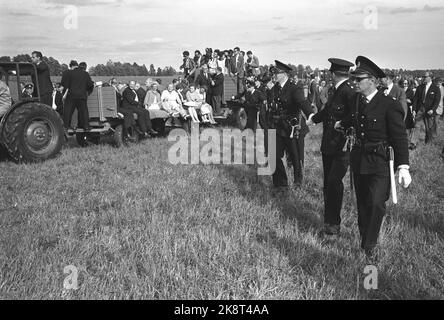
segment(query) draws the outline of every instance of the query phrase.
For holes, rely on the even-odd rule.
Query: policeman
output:
[[[390,183],[390,177],[388,147],[393,147],[395,168],[399,168],[399,182],[406,189],[412,181],[409,171],[409,158],[408,145],[402,107],[391,96],[385,96],[384,91],[377,91],[378,79],[385,77],[384,72],[374,63],[366,57],[358,56],[356,60],[356,69],[352,74],[355,80],[358,93],[351,113],[344,119],[335,124],[335,129],[354,127],[356,131],[356,142],[351,152],[350,157],[357,201],[359,231],[361,238],[361,247],[369,258],[374,261],[377,257],[375,250],[381,226],[386,209],[385,202],[389,199]]]
[[[276,124],[276,169],[273,175],[273,183],[275,187],[284,187],[288,186],[288,182],[286,172],[282,160],[284,149],[291,160],[294,171],[294,186],[297,187],[301,186],[303,177],[302,173],[304,157],[304,140],[305,136],[309,131],[302,113],[303,111],[307,117],[313,112],[305,98],[303,87],[297,85],[289,81],[289,73],[293,70],[289,66],[279,61],[275,60],[276,67],[275,72],[276,83],[273,88],[274,92],[274,102],[279,110],[279,118]]]
[[[351,111],[355,92],[348,78],[350,69],[354,64],[348,61],[334,58],[327,59],[331,64],[330,71],[332,75],[333,85],[328,92],[328,100],[324,108],[319,112],[308,119],[307,125],[323,122],[323,134],[321,148],[324,177],[324,183],[323,187],[324,195],[324,225],[320,235],[338,235],[340,231],[340,224],[341,222],[340,213],[342,205],[344,186],[342,181],[347,171],[349,164],[349,152],[343,151],[344,146],[346,139],[344,135],[334,129],[335,122],[341,120]]]

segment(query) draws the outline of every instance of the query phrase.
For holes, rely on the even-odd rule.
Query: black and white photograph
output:
[[[444,41],[444,2],[440,0],[257,0],[0,0],[0,300],[133,300],[157,303],[157,319],[187,319],[240,317],[284,319],[303,300],[444,300]]]

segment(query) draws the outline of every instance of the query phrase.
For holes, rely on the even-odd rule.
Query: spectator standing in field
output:
[[[35,64],[37,71],[37,75],[40,97],[40,101],[48,106],[52,106],[52,98],[53,86],[50,77],[50,71],[48,66],[43,60],[42,62],[43,57],[42,53],[38,51],[33,51],[31,59],[33,64]],[[33,75],[34,90],[34,96],[37,96],[37,88],[35,82],[35,75]]]
[[[238,100],[241,96],[245,96],[245,107],[247,114],[247,122],[246,129],[251,129],[255,131],[257,127],[257,115],[260,110],[263,103],[266,98],[262,92],[256,88],[254,81],[247,81],[246,84],[247,89],[245,94],[240,94],[234,97]]]
[[[444,112],[443,108],[444,94],[443,79],[440,77],[436,79],[436,84],[438,87],[440,91],[441,96],[440,98],[438,107],[436,111],[435,124],[436,128],[438,125],[440,116],[442,118]]]
[[[316,78],[314,74],[311,74],[310,77],[310,81],[308,87],[308,94],[307,99],[310,104],[312,108],[314,113],[317,113],[316,106],[316,101],[319,90],[318,89],[318,84],[316,80]]]
[[[224,76],[222,73],[222,68],[218,67],[216,69],[216,74],[211,82],[212,104],[211,104],[213,107],[217,116],[221,115],[222,100],[223,92]]]
[[[413,108],[416,113],[416,120],[415,118],[416,125],[414,135],[414,144],[416,145],[419,139],[419,135],[422,127],[424,126],[425,130],[425,144],[432,143],[437,134],[435,122],[436,111],[438,108],[441,97],[440,89],[432,83],[432,75],[430,72],[426,72],[424,76],[424,83],[418,87],[417,91],[416,91],[413,103]]]
[[[394,84],[395,74],[392,72],[388,72],[386,77],[382,79],[383,86],[386,88],[383,94],[393,97],[401,106],[404,112],[404,119],[406,118],[407,112],[407,107],[406,96],[405,91],[400,88],[395,82]]]
[[[72,105],[73,103],[68,91],[69,84],[71,80],[71,74],[74,69],[78,68],[78,64],[76,60],[71,60],[69,64],[69,69],[64,71],[63,71],[61,79],[62,92],[63,110],[63,118],[65,122],[65,110],[72,110]],[[72,124],[68,123],[65,123],[65,128],[67,129]]]
[[[53,109],[55,106],[55,109],[59,114],[62,118],[63,116],[63,92],[62,94],[63,88],[60,83],[56,83],[55,88],[53,94]]]
[[[328,100],[328,96],[329,86],[327,86],[327,84],[325,80],[322,80],[320,84],[320,92],[319,96],[320,106],[318,107],[318,111],[321,111],[324,107]]]
[[[94,87],[94,83],[89,75],[84,69],[76,68],[69,72],[69,76],[66,83],[67,87],[67,99],[71,99],[71,103],[64,105],[64,119],[65,127],[69,128],[71,124],[71,120],[74,109],[77,109],[78,113],[78,125],[86,131],[90,131],[89,120],[89,114],[87,106],[87,97],[92,91]]]
[[[415,117],[414,112],[412,108],[412,103],[415,94],[413,90],[413,81],[411,81],[410,85],[407,79],[400,81],[400,87],[405,91],[407,107],[407,111],[405,119],[405,123],[407,132],[407,136],[409,143],[409,150],[413,150],[417,147],[413,144],[412,139],[415,126]]]

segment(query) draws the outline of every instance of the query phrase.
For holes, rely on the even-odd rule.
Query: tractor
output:
[[[48,105],[41,103],[36,66],[30,63],[16,62],[0,62],[0,68],[3,69],[2,75],[2,79],[9,88],[11,95],[11,103],[6,112],[0,116],[0,144],[13,161],[20,162],[39,162],[54,157],[60,153],[64,140],[63,122],[59,114]],[[34,94],[30,97],[23,97],[23,92],[22,83],[30,83],[32,82],[34,86]]]

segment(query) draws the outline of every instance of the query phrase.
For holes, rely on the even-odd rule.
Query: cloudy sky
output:
[[[92,65],[105,62],[109,59],[115,61],[145,63],[148,67],[152,62],[156,67],[170,65],[177,69],[181,62],[181,53],[185,50],[192,52],[197,48],[202,51],[206,47],[224,49],[239,46],[243,51],[251,50],[258,56],[261,64],[270,64],[276,59],[289,63],[309,65],[322,68],[330,66],[326,60],[330,57],[340,57],[353,61],[358,54],[367,56],[383,67],[411,69],[444,68],[444,43],[443,39],[444,15],[444,0],[386,0],[382,1],[352,0],[258,0],[254,1],[238,0],[13,0],[0,0],[0,55],[14,55],[38,50],[65,63],[74,58]],[[77,28],[70,28],[75,26],[70,5],[74,5],[78,13]]]

